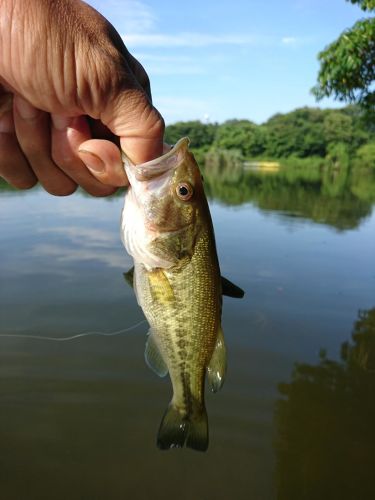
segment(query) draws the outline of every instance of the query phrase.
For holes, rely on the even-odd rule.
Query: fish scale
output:
[[[213,273],[213,265],[211,261],[207,261],[206,269],[202,269],[203,258],[208,250],[209,239],[207,235],[202,235],[196,245],[196,251],[191,260],[182,270],[165,272],[174,294],[174,299],[170,299],[166,302],[160,294],[156,300],[152,280],[144,289],[141,295],[140,304],[154,332],[164,332],[158,337],[160,344],[161,350],[165,355],[174,390],[174,402],[178,407],[188,411],[193,410],[184,406],[183,400],[183,393],[189,392],[196,401],[203,405],[203,376],[202,371],[210,360],[215,345],[218,326],[220,306],[220,295],[218,273]],[[145,281],[149,275],[144,267],[136,270]],[[189,388],[183,389],[188,377],[190,381]],[[185,345],[182,350],[179,344],[182,339]]]
[[[122,239],[127,250],[134,260],[133,284],[137,299],[150,325],[150,329],[145,352],[146,363],[159,375],[164,376],[169,373],[173,390],[173,397],[161,422],[158,434],[157,445],[162,449],[186,446],[203,451],[208,447],[208,422],[204,399],[205,378],[207,373],[209,383],[213,391],[220,389],[224,380],[226,368],[226,352],[221,326],[222,284],[211,218],[198,165],[188,149],[189,141],[185,137],[162,157],[139,166],[131,165],[124,156],[126,172],[131,186],[126,196],[122,219]],[[234,287],[233,293],[242,296],[243,292],[225,279],[225,287]]]

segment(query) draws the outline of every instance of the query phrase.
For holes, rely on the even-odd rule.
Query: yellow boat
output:
[[[266,172],[277,172],[280,168],[281,167],[280,163],[276,162],[268,161],[261,161],[257,162],[245,162],[244,164],[244,168],[251,170]]]

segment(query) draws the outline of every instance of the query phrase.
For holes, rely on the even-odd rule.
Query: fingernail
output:
[[[85,164],[88,169],[97,174],[105,171],[105,165],[101,158],[95,154],[89,151],[83,149],[79,149],[78,152],[81,159]]]
[[[72,124],[73,118],[59,115],[56,115],[52,114],[51,117],[54,128],[60,131],[62,131],[68,128]]]
[[[15,99],[15,105],[18,112],[20,116],[24,119],[29,120],[33,119],[37,117],[39,113],[39,109],[38,109],[33,106],[27,101],[21,97],[17,96]]]

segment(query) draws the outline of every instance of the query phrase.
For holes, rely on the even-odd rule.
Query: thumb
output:
[[[101,120],[114,134],[120,138],[120,142],[121,148],[132,163],[137,164],[144,163],[160,156],[163,152],[164,120],[158,111],[152,104],[143,89],[136,89],[127,89],[117,95],[115,99],[108,103],[105,112],[100,116]]]
[[[106,111],[100,115],[101,120],[113,133],[119,137],[121,148],[133,164],[140,164],[158,157],[163,154],[164,120],[141,90],[138,94],[126,92],[121,93],[113,100],[109,100],[110,106],[107,102]],[[107,140],[97,139],[90,139],[81,144],[78,151],[79,156],[94,177],[104,184],[117,187],[127,185],[128,181],[123,164],[119,148],[113,143]]]

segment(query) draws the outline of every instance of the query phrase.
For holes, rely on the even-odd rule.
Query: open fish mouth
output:
[[[122,160],[126,168],[131,168],[136,180],[139,181],[147,181],[161,176],[171,170],[176,168],[183,159],[186,151],[190,143],[189,139],[186,137],[179,140],[172,148],[166,144],[164,146],[164,154],[156,159],[141,164],[135,165],[131,162],[124,152],[122,152]]]

